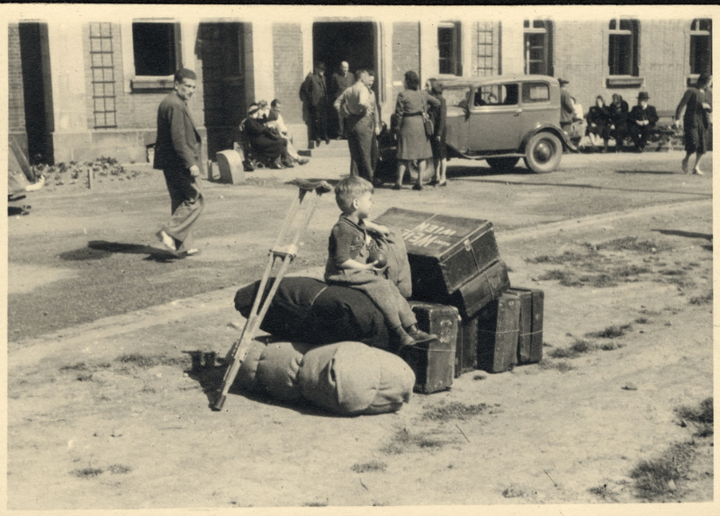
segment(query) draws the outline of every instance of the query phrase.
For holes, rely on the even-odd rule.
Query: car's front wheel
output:
[[[541,132],[534,135],[528,142],[526,148],[526,155],[524,159],[526,166],[535,173],[547,173],[552,171],[559,165],[562,155],[562,144],[557,136],[548,132]]]
[[[503,158],[487,158],[486,160],[488,164],[494,171],[499,172],[508,172],[512,170],[515,166],[519,160],[519,158],[513,157],[507,157]]]

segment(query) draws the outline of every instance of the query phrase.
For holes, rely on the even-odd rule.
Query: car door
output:
[[[536,80],[529,80],[522,84],[521,104],[523,111],[521,132],[526,135],[537,127],[549,123],[559,125],[559,110],[558,106],[551,102],[550,84],[546,81]]]
[[[519,100],[519,85],[516,81],[499,84],[483,85],[476,88],[471,94],[472,104],[469,109],[469,130],[468,143],[470,150],[480,153],[505,150],[510,151],[517,149],[520,142],[520,134],[522,106]]]
[[[446,102],[446,144],[464,153],[468,151],[468,141],[469,119],[467,115],[467,111],[469,91],[469,86],[467,85],[449,85],[444,87],[442,94]]]

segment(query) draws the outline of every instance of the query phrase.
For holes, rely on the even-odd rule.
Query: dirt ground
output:
[[[630,474],[640,461],[655,459],[675,443],[693,443],[694,462],[657,501],[695,503],[693,514],[711,513],[713,496],[713,436],[694,436],[698,428],[675,413],[713,395],[713,214],[711,197],[682,193],[691,178],[661,176],[667,165],[658,161],[615,164],[612,176],[602,165],[586,171],[569,159],[565,169],[548,175],[471,176],[462,166],[453,170],[449,189],[397,196],[386,188],[376,191],[376,212],[394,206],[493,219],[501,255],[509,266],[511,284],[545,290],[544,360],[499,374],[469,372],[454,380],[451,391],[414,396],[398,413],[348,418],[334,416],[309,406],[291,406],[234,391],[220,413],[207,407],[223,368],[192,374],[187,350],[216,351],[222,357],[245,323],[231,305],[236,288],[258,278],[267,242],[269,206],[284,206],[289,190],[268,179],[244,188],[208,184],[208,198],[216,203],[216,222],[204,222],[199,261],[168,265],[144,259],[147,236],[136,238],[139,252],[62,262],[56,257],[82,249],[104,223],[111,232],[137,223],[148,235],[147,214],[128,205],[127,214],[104,219],[100,208],[116,197],[117,187],[97,185],[96,192],[58,195],[51,187],[33,200],[33,214],[9,221],[10,239],[8,379],[8,509],[15,510],[307,507],[561,505],[561,514],[579,510],[574,504],[632,504],[644,502]],[[128,268],[129,260],[145,272],[136,281],[157,294],[136,306],[119,295],[111,304],[133,308],[96,308],[102,316],[81,318],[69,325],[49,324],[40,334],[31,330],[30,306],[48,312],[41,299],[71,303],[68,288],[79,285],[74,297],[93,305],[94,297],[80,287],[102,269]],[[293,274],[317,274],[336,210],[329,201],[320,207]],[[36,245],[39,233],[59,241],[64,231],[66,248],[24,259],[14,244]],[[166,194],[154,175],[139,183],[137,202],[144,206]],[[253,232],[227,231],[238,214],[218,209],[239,203],[244,207],[241,222]],[[188,271],[208,279],[212,288],[181,285]],[[692,191],[711,193],[711,179],[701,178]],[[128,229],[122,239],[105,237],[108,242],[133,242]],[[80,200],[97,208],[80,214]],[[556,196],[562,183],[563,202]]]

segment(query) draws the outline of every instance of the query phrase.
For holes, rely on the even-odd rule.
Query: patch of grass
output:
[[[639,497],[651,501],[659,501],[677,493],[678,489],[677,482],[682,479],[694,460],[695,452],[691,443],[675,443],[658,459],[641,461],[630,473],[630,477],[635,480],[635,487]]]
[[[437,421],[446,421],[456,419],[465,420],[477,415],[485,413],[488,409],[487,405],[483,403],[474,405],[468,405],[458,402],[453,402],[446,405],[434,407],[424,412],[422,418]]]
[[[101,474],[105,471],[97,468],[87,467],[89,468],[77,469],[72,472],[75,476],[82,478],[92,478]]]
[[[623,278],[627,278],[650,272],[651,272],[649,268],[635,265],[625,265],[616,268],[612,271],[612,275]]]
[[[511,485],[511,486],[503,490],[502,493],[503,497],[508,498],[515,498],[522,497],[526,494],[525,490],[520,487],[515,485]]]
[[[431,438],[424,434],[413,435],[406,429],[400,429],[392,438],[390,444],[382,448],[383,452],[390,455],[399,454],[416,449],[422,449],[439,448],[449,443]]]
[[[351,470],[357,473],[374,472],[384,472],[387,468],[387,464],[383,462],[375,460],[370,461],[370,462],[362,464],[354,464],[351,468]]]
[[[611,339],[620,337],[624,335],[633,328],[631,324],[626,324],[620,326],[616,325],[608,326],[604,330],[596,332],[590,332],[585,335],[586,337],[597,338],[604,338]]]
[[[695,305],[700,305],[711,304],[713,301],[713,293],[712,291],[704,295],[693,297],[689,300],[689,303]]]
[[[555,369],[562,373],[566,373],[575,369],[573,366],[566,361],[551,362],[543,360],[539,365],[544,370]]]
[[[329,502],[327,501],[323,501],[325,502],[312,502],[304,503],[303,506],[310,507],[324,507],[328,506]]]
[[[643,317],[638,317],[634,322],[638,324],[647,324],[650,322],[647,318]]]
[[[122,465],[118,464],[114,464],[109,466],[108,470],[113,474],[126,474],[132,471],[132,468]]]
[[[605,273],[602,273],[597,275],[589,277],[586,276],[580,279],[588,283],[595,288],[606,288],[613,287],[618,285],[617,281],[611,276]]]
[[[602,486],[598,486],[588,489],[589,492],[605,500],[613,502],[618,502],[617,498],[608,488],[607,484],[603,484]]]
[[[60,367],[60,371],[84,371],[88,370],[88,366],[83,362],[79,362],[77,363],[72,365],[68,365]]]
[[[91,373],[87,373],[85,374],[81,374],[77,376],[77,380],[80,381],[92,381],[93,377],[93,374]]]
[[[605,351],[610,351],[624,347],[622,344],[618,344],[613,341],[612,342],[604,343],[598,346],[598,349]]]
[[[525,262],[534,264],[543,263],[557,264],[570,263],[574,263],[587,260],[590,256],[572,251],[566,251],[561,255],[542,255],[531,258],[525,258]]]
[[[714,434],[714,418],[713,397],[709,397],[702,401],[698,407],[681,406],[675,409],[675,414],[683,420],[693,422],[699,429],[692,435],[699,437],[708,437]]]
[[[665,243],[660,243],[650,240],[639,240],[638,237],[624,237],[595,245],[596,250],[621,251],[632,251],[644,253],[653,253],[670,249],[672,247]]]
[[[552,358],[567,358],[569,359],[576,358],[581,355],[595,349],[595,345],[587,340],[581,339],[576,339],[574,343],[568,348],[554,348],[547,354]]]
[[[558,269],[547,271],[547,272],[538,278],[541,280],[555,280],[559,281],[561,285],[570,287],[579,286],[583,286],[583,281],[577,277],[577,275],[571,272]]]
[[[116,359],[119,363],[130,364],[145,369],[154,367],[159,365],[174,366],[181,365],[185,366],[190,365],[190,361],[188,357],[170,357],[163,355],[145,355],[136,353],[122,355]]]

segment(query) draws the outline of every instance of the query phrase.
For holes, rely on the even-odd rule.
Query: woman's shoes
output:
[[[402,188],[403,187],[399,184],[394,184],[392,187],[393,190],[401,190]]]
[[[695,175],[704,175],[704,174],[700,169],[696,167],[693,171],[692,173]]]
[[[414,184],[412,188],[414,190],[420,191],[424,189],[423,185],[419,184]]]
[[[688,159],[683,159],[681,165],[681,169],[683,173],[687,174],[688,172]]]
[[[308,158],[300,157],[297,161],[298,164],[300,165],[304,165],[308,163],[309,161],[309,159]]]
[[[439,184],[439,181],[435,179],[433,179],[427,184],[430,186],[435,186]]]
[[[446,187],[447,185],[447,181],[447,180],[440,183],[438,183],[438,186],[441,187]]]

